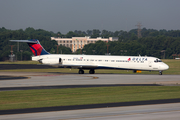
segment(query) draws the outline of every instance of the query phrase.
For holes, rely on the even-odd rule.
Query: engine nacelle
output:
[[[51,59],[42,59],[38,60],[39,62],[43,64],[54,65],[62,64],[62,59],[60,58],[53,58]]]

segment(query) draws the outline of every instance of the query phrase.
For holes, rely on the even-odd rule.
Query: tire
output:
[[[94,69],[91,69],[89,72],[89,74],[94,74],[95,73]]]
[[[79,74],[84,74],[84,70],[79,69],[79,73],[78,71]]]

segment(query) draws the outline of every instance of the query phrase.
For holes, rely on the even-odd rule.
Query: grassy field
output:
[[[1,71],[9,71],[30,72],[32,71],[37,72],[51,72],[68,73],[78,73],[78,69],[72,69],[60,68],[56,68],[54,69],[21,69],[17,70],[19,69],[11,70],[0,70]],[[169,69],[167,71],[163,71],[163,74],[180,75],[180,60],[168,59],[163,59],[162,61],[169,65]],[[122,70],[112,70],[103,69],[99,70],[95,70],[95,73],[102,73],[106,74],[104,73],[115,74],[158,74],[158,71],[150,71],[152,72],[147,71],[143,71],[140,73],[133,73],[132,71]],[[16,62],[0,62],[0,64],[39,64],[38,62],[30,61],[20,61]],[[86,70],[85,69],[85,73],[87,73],[90,71]]]
[[[161,61],[165,62],[168,66],[169,64],[169,68],[166,72],[165,70],[163,74],[165,73],[166,74],[176,74],[180,75],[180,60],[170,59],[165,59]]]
[[[119,87],[105,87],[83,88],[73,88],[59,89],[37,90],[32,90],[10,91],[1,91],[0,94],[0,110],[16,109],[31,108],[43,107],[58,106],[82,105],[89,104],[107,103],[122,102],[139,101],[150,100],[169,99],[180,98],[180,86],[123,86]]]
[[[35,61],[17,61],[13,62],[5,61],[1,61],[0,64],[41,64],[39,62]]]

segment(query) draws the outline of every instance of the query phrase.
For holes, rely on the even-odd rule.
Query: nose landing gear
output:
[[[162,75],[162,71],[159,71],[159,75]]]
[[[95,72],[95,70],[94,69],[90,69],[89,72],[89,74],[94,74]],[[79,73],[78,71],[79,74],[84,74],[84,70],[83,69],[79,69]]]

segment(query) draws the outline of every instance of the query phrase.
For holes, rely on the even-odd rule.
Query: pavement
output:
[[[176,86],[180,85],[180,75],[151,75],[131,74],[80,74],[69,74],[49,73],[38,73],[20,72],[22,73],[14,72],[0,72],[0,76],[2,76],[27,77],[24,79],[11,79],[13,80],[0,79],[0,88],[15,87],[26,87],[45,86],[56,86],[75,85],[121,85],[130,84],[128,85],[137,84],[148,84],[161,85]]]

